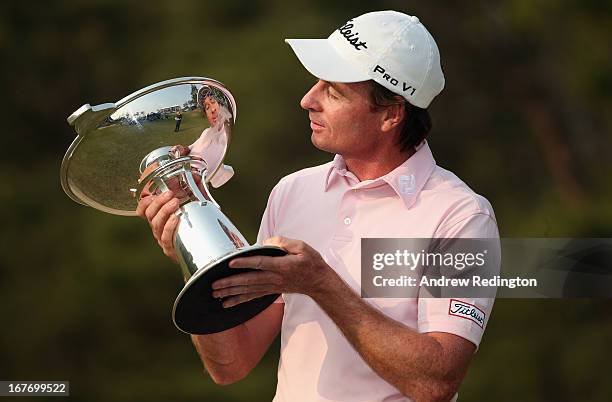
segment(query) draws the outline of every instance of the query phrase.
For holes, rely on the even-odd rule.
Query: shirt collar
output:
[[[383,183],[389,185],[404,202],[406,208],[410,208],[414,203],[418,195],[431,175],[436,165],[432,154],[427,142],[425,140],[416,148],[416,152],[400,165],[392,171],[376,179],[360,182],[351,188],[360,188],[375,187],[379,186]],[[327,173],[324,185],[324,191],[326,191],[337,182],[340,177],[343,176],[356,178],[351,172],[347,170],[345,162],[341,155],[336,154]]]

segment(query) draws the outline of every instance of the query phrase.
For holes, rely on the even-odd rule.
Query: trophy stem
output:
[[[254,255],[281,256],[287,253],[278,247],[251,245],[233,224],[220,210],[219,205],[211,195],[206,182],[207,168],[197,170],[201,165],[206,166],[205,161],[189,155],[176,157],[165,147],[152,152],[141,164],[142,177],[138,191],[147,190],[158,193],[172,190],[181,201],[181,205],[176,214],[180,219],[174,236],[174,246],[186,283],[176,300],[173,311],[173,319],[176,326],[182,331],[193,334],[208,334],[223,331],[243,323],[269,306],[279,295],[269,295],[255,299],[227,309],[223,308],[221,301],[212,297],[212,283],[218,279],[255,269],[230,269],[228,264],[234,258]]]

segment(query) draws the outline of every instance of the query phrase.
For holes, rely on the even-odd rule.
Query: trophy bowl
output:
[[[174,238],[175,249],[186,283],[175,301],[172,315],[174,323],[181,331],[192,334],[208,334],[223,331],[243,323],[269,306],[280,295],[274,294],[265,296],[228,308],[223,308],[221,300],[212,297],[211,283],[218,279],[254,269],[229,269],[228,264],[234,258],[254,255],[281,256],[286,254],[285,250],[270,246],[251,245],[223,213],[211,194],[209,187],[219,188],[234,175],[233,169],[224,163],[236,116],[236,103],[230,91],[218,81],[202,77],[185,77],[160,82],[139,90],[116,102],[92,106],[86,103],[67,118],[67,122],[75,128],[77,135],[64,156],[60,172],[61,184],[67,195],[76,202],[114,215],[135,216],[138,202],[144,196],[172,191],[179,200],[179,223]]]

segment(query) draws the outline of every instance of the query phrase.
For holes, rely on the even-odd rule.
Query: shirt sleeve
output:
[[[418,299],[418,329],[420,333],[435,332],[452,333],[470,341],[478,348],[491,313],[495,298],[444,298],[424,297]],[[456,221],[449,226],[441,229],[437,237],[444,238],[499,238],[497,225],[493,215],[486,213],[473,213]]]
[[[257,238],[257,243],[262,244],[264,240],[265,240],[275,235],[275,231],[276,213],[277,212],[276,205],[278,205],[278,201],[276,199],[278,196],[278,183],[272,190],[268,199],[267,205],[264,211],[261,222]],[[284,303],[284,301],[281,294],[273,303]]]
[[[197,153],[201,153],[202,151],[202,147],[205,139],[210,128],[206,128],[200,135],[188,148],[192,151]]]
[[[260,225],[257,237],[257,243],[262,244],[264,240],[274,236],[275,235],[276,207],[277,203],[276,198],[278,195],[278,183],[272,190],[269,196],[266,207],[263,214]]]

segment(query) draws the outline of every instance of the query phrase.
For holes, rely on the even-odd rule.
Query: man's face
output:
[[[345,157],[358,157],[367,155],[374,145],[380,135],[381,113],[372,109],[370,101],[370,87],[367,82],[351,83],[335,83],[319,80],[302,99],[300,103],[301,107],[308,110],[311,123],[312,133],[311,140],[316,147],[324,151],[341,154]]]
[[[209,122],[211,126],[216,124],[218,117],[219,105],[217,101],[211,96],[207,96],[204,100],[204,111]]]

